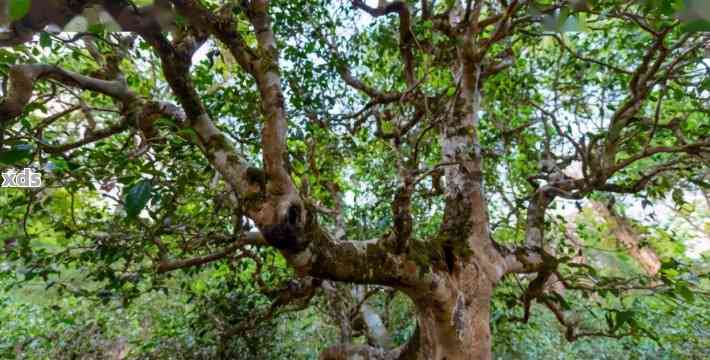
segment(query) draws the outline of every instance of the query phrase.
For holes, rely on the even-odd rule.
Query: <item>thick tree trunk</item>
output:
[[[494,282],[479,259],[474,255],[463,265],[450,272],[446,268],[437,270],[424,276],[427,280],[416,285],[398,288],[411,298],[416,308],[417,328],[407,344],[396,349],[388,350],[379,346],[359,345],[344,341],[340,344],[325,349],[320,355],[321,360],[369,359],[378,360],[482,360],[491,359],[492,338],[490,328],[490,305]]]
[[[418,311],[420,350],[415,359],[455,360],[460,359],[491,359],[491,337],[489,323],[490,310],[489,302],[484,299],[476,299],[468,306],[463,299],[461,303],[450,304],[451,306],[438,308],[432,307],[426,307]]]
[[[434,274],[430,289],[418,289],[407,292],[417,307],[418,325],[417,338],[411,339],[411,343],[402,351],[400,359],[434,360],[491,359],[491,336],[489,322],[493,284],[484,273],[479,272],[479,267],[470,262],[462,271],[451,274],[445,271]]]

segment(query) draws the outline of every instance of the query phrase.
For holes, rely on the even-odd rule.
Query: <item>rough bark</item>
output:
[[[329,347],[320,353],[319,360],[350,360],[354,359],[365,360],[392,360],[397,358],[393,354],[389,354],[382,349],[366,345],[346,344],[340,344]]]
[[[288,115],[279,65],[279,52],[269,13],[269,1],[257,0],[240,4],[253,28],[254,48],[243,38],[232,11],[213,12],[196,0],[174,0],[170,1],[191,26],[183,33],[170,37],[163,36],[160,22],[125,1],[55,1],[63,11],[43,17],[35,0],[27,17],[12,24],[10,33],[0,35],[0,45],[24,43],[51,21],[62,25],[88,5],[101,3],[125,30],[139,33],[159,56],[166,80],[184,112],[161,104],[139,102],[122,81],[91,78],[45,65],[15,66],[10,71],[9,94],[0,101],[0,126],[21,114],[32,97],[33,82],[47,79],[110,96],[129,109],[125,115],[138,114],[147,119],[159,113],[176,118],[197,132],[197,145],[245,208],[245,215],[255,222],[261,233],[258,242],[278,248],[298,275],[349,283],[386,285],[408,294],[417,308],[418,330],[406,346],[389,351],[345,342],[324,351],[322,359],[388,359],[392,358],[445,360],[491,358],[490,305],[494,285],[508,272],[537,273],[525,296],[527,318],[531,301],[542,294],[545,284],[556,276],[556,259],[544,250],[545,212],[557,196],[577,199],[593,191],[636,192],[667,167],[660,166],[630,188],[606,183],[614,173],[637,161],[658,153],[696,153],[708,147],[708,141],[671,147],[650,147],[621,161],[616,156],[626,128],[655,84],[653,80],[669,54],[663,43],[668,30],[658,34],[630,82],[631,94],[613,117],[608,136],[598,147],[604,153],[595,156],[594,142],[584,149],[578,146],[576,155],[584,164],[584,170],[597,166],[599,171],[586,179],[548,178],[546,185],[535,186],[528,200],[526,246],[507,252],[492,242],[483,178],[483,153],[479,139],[479,120],[482,80],[510,64],[505,58],[485,59],[492,45],[507,37],[517,22],[513,18],[521,3],[516,0],[501,3],[488,18],[478,19],[489,12],[483,1],[453,2],[443,13],[431,14],[439,9],[422,1],[422,18],[433,18],[434,27],[452,40],[455,50],[438,59],[450,67],[456,91],[435,101],[416,90],[420,83],[416,51],[423,51],[432,44],[420,44],[410,29],[418,18],[409,1],[380,1],[376,9],[359,0],[351,3],[374,16],[399,15],[399,43],[406,92],[382,91],[354,77],[347,64],[340,64],[337,69],[346,84],[371,99],[371,104],[407,105],[428,100],[446,105],[435,110],[446,114],[432,121],[424,131],[438,131],[442,161],[435,170],[444,172],[444,219],[437,235],[427,243],[427,263],[413,260],[411,205],[418,163],[410,169],[398,164],[403,185],[393,203],[394,227],[379,239],[366,241],[343,241],[344,230],[332,237],[317,221],[316,212],[293,185],[287,164]],[[191,56],[210,34],[224,43],[246,73],[254,79],[260,97],[262,128],[261,145],[264,169],[255,168],[231,145],[209,114],[190,77]],[[206,256],[164,264],[163,271],[192,266],[223,258],[238,248],[233,246]],[[621,240],[635,257],[644,256],[627,225],[616,227]],[[386,140],[403,140],[395,132]],[[409,131],[417,122],[411,121],[403,132]],[[648,273],[658,270],[648,265]]]
[[[476,263],[469,263],[450,273],[445,270],[433,272],[424,276],[426,280],[412,286],[398,288],[411,298],[415,305],[417,317],[417,329],[406,345],[388,351],[386,347],[353,344],[346,338],[338,345],[330,347],[321,353],[321,359],[397,359],[430,360],[491,359],[490,303],[494,284]]]
[[[419,330],[417,339],[418,351],[410,351],[405,358],[416,359],[456,360],[461,359],[491,359],[491,336],[489,324],[490,306],[493,284],[474,262],[465,266],[454,274],[443,272],[434,275],[428,289],[417,289],[408,293],[416,305]]]

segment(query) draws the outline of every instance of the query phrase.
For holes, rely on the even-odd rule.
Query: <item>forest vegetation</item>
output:
[[[24,168],[41,175],[41,187],[0,189],[0,358],[30,359],[710,359],[710,99],[710,2],[706,0],[339,0],[9,0],[0,2],[0,170],[5,181]]]

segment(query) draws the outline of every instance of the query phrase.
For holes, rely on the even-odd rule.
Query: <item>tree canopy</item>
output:
[[[9,0],[0,9],[0,169],[4,175],[27,167],[42,174],[42,187],[29,189],[0,188],[0,282],[5,289],[0,298],[21,320],[0,333],[0,354],[70,358],[83,350],[95,357],[211,358],[434,359],[545,358],[554,350],[575,358],[634,352],[635,357],[701,358],[709,355],[707,250],[710,242],[710,171],[710,8],[704,0],[597,0],[295,1],[165,0],[143,1],[59,0]],[[22,298],[48,306],[39,312],[46,329],[28,330],[26,317],[33,309]]]

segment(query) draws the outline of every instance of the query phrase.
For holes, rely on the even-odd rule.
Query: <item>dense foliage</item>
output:
[[[375,1],[9,1],[0,10],[0,76],[4,79],[0,101],[0,172],[30,168],[42,174],[42,188],[0,188],[0,358],[312,359],[359,353],[375,358],[426,358],[457,338],[465,350],[449,350],[449,358],[544,359],[629,358],[698,359],[710,357],[709,279],[710,221],[710,33],[710,8],[704,0]]]

